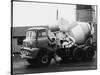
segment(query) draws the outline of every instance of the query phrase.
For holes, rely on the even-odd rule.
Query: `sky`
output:
[[[21,26],[36,26],[47,25],[51,26],[49,25],[53,25],[57,24],[60,19],[62,18],[66,20],[67,20],[70,24],[71,22],[76,20],[76,5],[71,5],[65,4],[67,5],[59,4],[53,4],[41,3],[21,2],[13,2],[13,25],[14,27],[18,26],[16,27]],[[57,19],[57,9],[58,11],[58,21]]]

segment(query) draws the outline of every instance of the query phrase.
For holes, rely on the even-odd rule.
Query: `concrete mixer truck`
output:
[[[66,31],[66,29],[62,29],[62,31],[66,33],[74,39],[73,42],[74,40],[74,44],[70,43],[69,46],[71,47],[67,47],[66,48],[66,44],[63,45],[65,45],[65,47],[57,50],[56,54],[57,52],[57,56],[58,55],[64,60],[62,61],[66,61],[68,59],[77,60],[75,61],[87,60],[91,60],[93,57],[95,53],[95,49],[92,41],[90,40],[94,37],[90,37],[94,35],[93,34],[92,32],[94,32],[94,30],[93,25],[92,27],[89,23],[79,22],[74,22],[71,24],[70,25],[67,29]],[[66,40],[63,42],[64,44],[66,42]]]
[[[26,59],[30,64],[40,66],[47,66],[49,65],[52,58],[55,58],[55,54],[59,56],[60,58],[61,56],[62,61],[64,61],[68,59],[75,60],[79,60],[77,61],[84,59],[92,59],[94,55],[95,52],[94,51],[93,46],[89,44],[87,40],[90,38],[90,31],[91,31],[89,27],[89,24],[87,23],[78,23],[75,25],[70,27],[68,31],[62,31],[58,26],[54,26],[50,28],[51,27],[46,26],[42,27],[34,27],[30,28],[27,30],[26,37],[23,41],[23,46],[22,46],[20,51],[21,53],[21,58]],[[69,41],[65,38],[66,36],[69,37],[70,40]]]

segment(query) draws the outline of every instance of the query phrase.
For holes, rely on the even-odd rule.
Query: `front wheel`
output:
[[[37,56],[37,60],[39,65],[44,67],[49,65],[51,61],[51,57],[52,59],[51,55],[45,52],[40,51]]]
[[[95,51],[94,51],[93,47],[89,46],[85,46],[87,47],[84,47],[84,54],[85,52],[84,59],[87,60],[92,60],[93,56],[95,55]]]

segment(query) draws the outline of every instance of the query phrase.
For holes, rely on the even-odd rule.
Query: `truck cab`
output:
[[[38,28],[35,27],[33,28],[28,29],[27,33],[26,34],[26,38],[27,39],[23,40],[23,45],[24,43],[27,47],[32,48],[42,47],[46,47],[47,45],[48,40],[47,37],[47,29],[42,27],[36,27]]]
[[[47,37],[48,35],[47,36],[48,32],[47,33],[48,28],[42,27],[33,27],[35,28],[30,28],[27,30],[26,37],[23,41],[23,46],[21,48],[21,52],[20,50],[21,54],[21,58],[25,59],[31,64],[35,64],[33,63],[37,64],[38,63],[40,65],[44,65],[44,66],[49,64],[51,59],[52,52],[46,48],[48,48],[48,39]]]

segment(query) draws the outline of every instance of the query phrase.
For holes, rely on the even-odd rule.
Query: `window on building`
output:
[[[18,38],[17,45],[22,45],[23,43],[24,38],[20,38],[22,37]]]
[[[77,18],[76,16],[77,21],[85,22],[89,22],[93,21],[93,15],[92,6],[90,5],[77,5],[76,8],[77,8],[76,12]]]

